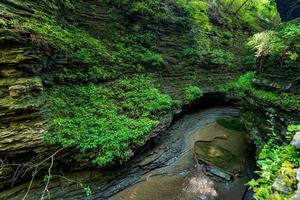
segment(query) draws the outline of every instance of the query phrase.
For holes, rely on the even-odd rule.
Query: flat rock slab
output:
[[[233,154],[229,151],[217,145],[213,144],[209,142],[205,142],[197,141],[199,142],[195,142],[194,150],[195,156],[197,160],[206,164],[210,166],[213,166],[223,170],[227,172],[228,173],[233,173],[232,164],[238,162],[240,162],[238,158]]]

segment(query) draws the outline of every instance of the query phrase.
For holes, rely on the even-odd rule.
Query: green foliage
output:
[[[297,183],[296,176],[294,169],[300,164],[300,157],[299,153],[296,148],[290,145],[284,146],[277,146],[272,139],[267,144],[265,144],[259,155],[257,162],[258,166],[261,170],[256,172],[259,176],[257,180],[252,179],[248,184],[254,191],[254,198],[257,200],[288,200],[292,196],[295,191]],[[277,177],[281,180],[281,187],[285,188],[289,193],[285,194],[273,189],[273,184]]]
[[[92,190],[90,186],[86,186],[85,188],[84,186],[84,190],[87,197],[90,197],[92,194]]]
[[[37,34],[44,40],[51,45],[56,47],[67,54],[73,56],[77,59],[87,64],[91,64],[95,65],[99,64],[97,59],[103,59],[110,60],[110,55],[108,51],[103,42],[91,36],[85,31],[78,28],[74,26],[70,25],[64,27],[60,25],[57,21],[53,19],[44,18],[41,20],[32,19],[25,21],[27,22],[22,23],[22,27],[29,30]]]
[[[232,65],[233,63],[234,56],[232,52],[228,51],[225,51],[221,49],[213,49],[211,53],[210,54],[210,60],[213,65],[220,66],[227,66],[227,67]]]
[[[118,43],[114,44],[115,48],[115,52],[113,53],[113,57],[118,60],[118,64],[126,69],[131,68],[137,69],[141,69],[149,67],[157,67],[162,66],[164,61],[162,55],[158,53],[154,50],[155,48],[155,38],[153,34],[154,33],[146,32],[143,33],[140,32],[136,33],[132,33],[128,35],[122,35],[116,34],[115,38],[117,38]]]
[[[190,0],[176,0],[177,5],[187,13],[191,20],[192,24],[196,25],[196,26],[200,27],[205,30],[210,30],[211,28],[211,26],[209,22],[209,18],[207,12],[208,8],[208,4],[204,1],[194,0],[188,1]]]
[[[293,138],[296,132],[300,131],[300,124],[296,124],[298,125],[289,125],[287,129],[287,136],[286,136],[289,141],[291,141]]]
[[[21,24],[21,27],[32,32],[35,36],[33,37],[35,42],[42,45],[49,45],[57,49],[66,55],[74,63],[83,63],[86,67],[79,68],[79,67],[71,69],[66,67],[57,72],[59,79],[63,79],[65,81],[94,81],[105,80],[113,75],[112,70],[105,69],[104,64],[115,62],[103,42],[93,37],[85,31],[72,25],[67,25],[63,26],[56,21],[57,20],[42,17],[43,18],[25,20],[17,22]]]
[[[261,25],[262,26],[270,25],[269,26],[279,23],[280,19],[277,10],[275,2],[276,1],[270,0],[221,0],[216,0],[216,3],[219,8],[224,12],[235,14],[236,18],[240,18],[246,25],[247,26],[253,29],[260,29]],[[238,22],[238,19],[234,20]]]
[[[185,87],[184,94],[184,100],[188,102],[194,101],[195,100],[203,95],[203,90],[200,88],[196,86],[188,85],[190,86]]]
[[[127,34],[117,31],[113,31],[112,36],[114,43],[103,41],[92,36],[87,32],[73,25],[64,25],[56,20],[43,17],[25,20],[24,19],[17,22],[23,28],[30,31],[34,34],[34,42],[40,44],[49,45],[57,49],[66,55],[74,64],[79,66],[67,67],[51,70],[56,72],[56,77],[63,82],[96,82],[108,79],[114,77],[122,70],[119,69],[127,70],[131,69],[133,71],[141,70],[147,67],[155,67],[162,66],[164,61],[161,54],[157,53],[155,50],[155,37],[153,33],[148,31]]]
[[[254,97],[263,101],[271,102],[272,103],[279,106],[284,106],[288,108],[299,108],[300,106],[300,96],[287,93],[282,93],[284,92],[278,93],[272,92],[259,89],[257,89],[252,85],[252,81],[255,76],[255,72],[249,72],[244,75],[240,77],[237,81],[233,81],[221,86],[219,86],[219,90],[223,92],[233,92],[237,94],[242,97],[244,97],[247,95],[245,94],[250,95]]]
[[[297,22],[292,22],[282,25],[279,29],[271,31],[267,31],[255,34],[248,43],[248,47],[252,49],[255,53],[256,57],[260,59],[265,59],[273,68],[274,63],[278,68],[286,66],[287,67],[293,67],[299,63],[300,45],[300,23],[296,21]]]
[[[75,9],[73,2],[73,0],[62,0],[64,6],[68,9]]]
[[[120,11],[125,13],[123,14],[132,15],[139,14],[145,16],[158,16],[161,14],[160,7],[160,2],[155,0],[142,1],[138,0],[117,0],[113,2],[115,6],[117,6],[120,10]]]
[[[159,123],[154,117],[173,107],[175,103],[169,96],[161,93],[157,90],[149,79],[142,76],[137,76],[131,79],[125,79],[114,82],[111,88],[103,87],[92,84],[86,85],[56,86],[48,92],[48,108],[49,116],[52,122],[51,130],[46,136],[46,140],[51,143],[57,143],[67,147],[74,146],[78,148],[83,152],[93,152],[97,155],[93,159],[93,163],[103,166],[110,164],[113,162],[121,163],[129,159],[133,154],[133,149],[143,144],[147,134]]]
[[[223,92],[238,92],[239,96],[244,96],[244,89],[248,89],[252,88],[252,80],[255,76],[255,73],[253,72],[249,72],[241,76],[240,77],[237,81],[232,81],[220,86],[219,87],[218,89]]]

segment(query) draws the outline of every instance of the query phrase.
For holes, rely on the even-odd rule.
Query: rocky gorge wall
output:
[[[300,5],[298,1],[290,0],[286,1],[282,0],[277,0],[277,6],[282,18],[284,21],[288,21],[296,18],[299,17],[300,9]]]
[[[47,114],[47,98],[44,94],[52,87],[58,85],[63,85],[77,81],[84,83],[88,82],[80,75],[90,73],[87,68],[78,72],[78,66],[85,68],[87,63],[68,57],[67,53],[20,24],[18,19],[38,19],[42,16],[48,18],[56,17],[65,27],[69,23],[75,24],[94,38],[103,40],[109,46],[116,38],[112,36],[114,31],[127,35],[138,33],[145,29],[154,35],[155,46],[153,50],[162,56],[163,61],[159,69],[152,67],[140,70],[129,68],[123,68],[119,70],[112,70],[113,66],[105,59],[97,62],[110,72],[109,76],[95,81],[101,84],[111,82],[121,76],[137,73],[147,74],[155,78],[160,84],[159,88],[176,99],[184,100],[184,91],[186,86],[191,84],[200,86],[211,92],[214,86],[220,84],[237,77],[241,74],[240,66],[229,68],[217,67],[211,68],[204,63],[193,61],[192,57],[183,54],[183,50],[193,46],[194,40],[190,27],[186,27],[176,21],[154,21],[142,15],[134,16],[130,20],[122,14],[110,9],[111,5],[103,1],[87,1],[79,0],[73,3],[66,1],[53,0],[33,1],[3,0],[0,4],[1,11],[0,28],[0,61],[1,67],[0,78],[0,155],[1,163],[0,191],[12,184],[17,184],[31,177],[30,173],[25,173],[46,158],[46,162],[41,164],[41,170],[46,170],[50,163],[49,156],[55,154],[58,158],[54,165],[54,171],[66,169],[67,171],[91,167],[87,157],[82,155],[75,148],[60,150],[59,146],[49,144],[45,142],[44,137],[50,126]],[[239,28],[239,35],[229,36],[221,31],[226,25],[222,23],[215,27],[215,35],[210,37],[220,40],[220,48],[225,46],[234,49],[237,43],[244,40],[238,38],[244,35],[243,30]],[[161,125],[151,133],[160,132],[171,122],[172,111],[168,111],[165,115],[161,116]],[[243,55],[242,48],[235,52]],[[71,80],[71,74],[76,74],[75,79]],[[111,46],[108,51],[112,52],[115,46]],[[180,12],[174,11],[174,15],[181,15]],[[67,71],[67,76],[60,76]],[[231,40],[230,44],[225,42]],[[69,166],[73,166],[70,170]]]
[[[108,124],[118,123],[119,117],[127,123],[122,126],[133,123],[131,129],[139,134],[140,128],[152,126],[144,132],[143,138],[132,144],[124,135],[126,149],[118,150],[128,156],[122,161],[120,156],[103,169],[118,166],[134,155],[134,151],[145,144],[149,139],[163,133],[170,124],[175,113],[181,112],[181,106],[189,103],[205,93],[215,94],[217,87],[236,79],[247,70],[256,70],[256,77],[252,81],[253,89],[241,97],[243,104],[242,117],[248,129],[252,130],[252,138],[258,146],[263,145],[270,138],[270,129],[275,129],[282,143],[285,143],[286,129],[289,124],[296,124],[300,122],[299,106],[287,106],[258,95],[253,91],[262,90],[278,94],[285,93],[299,96],[299,69],[297,65],[281,68],[265,59],[263,68],[253,68],[254,60],[249,55],[244,44],[252,34],[258,31],[234,12],[223,12],[219,5],[211,2],[199,5],[200,13],[191,13],[192,8],[181,5],[176,1],[156,1],[150,5],[137,3],[133,5],[125,1],[85,0],[70,1],[64,0],[30,0],[26,1],[16,0],[2,0],[0,4],[0,152],[0,191],[27,181],[34,176],[36,166],[40,172],[39,177],[44,176],[53,162],[52,172],[63,175],[73,171],[100,168],[90,161],[103,149],[91,149],[85,144],[67,145],[75,138],[61,137],[63,142],[54,144],[45,139],[45,135],[52,130],[55,123],[60,127],[53,132],[70,131],[74,134],[87,129],[94,130],[94,125],[102,122],[90,123],[91,119],[109,117]],[[103,106],[105,110],[111,111],[113,116],[90,109],[90,102]],[[295,18],[295,7],[286,11],[280,11],[283,17],[289,15],[285,19]],[[60,121],[65,110],[73,118],[79,117],[79,121]],[[117,127],[104,124],[107,129],[126,131]],[[81,108],[75,111],[87,110],[93,113],[80,112],[77,116],[72,109]],[[57,108],[59,115],[48,114]],[[75,97],[87,100],[78,103]],[[86,136],[78,136],[80,140],[85,140]],[[62,107],[50,107],[53,103]],[[80,118],[82,114],[86,114],[88,118]],[[76,191],[78,183],[72,183]],[[197,21],[198,14],[203,21]],[[149,85],[148,77],[154,83]],[[44,184],[40,181],[36,187]],[[89,104],[85,108],[82,104]],[[142,91],[147,91],[145,96]],[[96,179],[101,179],[101,174]],[[96,141],[100,138],[92,138]],[[142,82],[146,85],[137,84]]]

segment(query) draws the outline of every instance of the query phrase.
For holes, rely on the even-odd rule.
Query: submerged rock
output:
[[[215,167],[213,167],[207,166],[206,168],[207,172],[208,172],[216,176],[226,180],[229,181],[232,179],[232,176],[225,172],[220,169],[219,169]]]
[[[234,163],[238,158],[229,151],[217,145],[212,144],[208,142],[203,142],[197,141],[199,142],[195,142],[194,150],[195,156],[197,160],[206,164],[210,166],[213,166],[226,171],[230,171],[232,163]]]

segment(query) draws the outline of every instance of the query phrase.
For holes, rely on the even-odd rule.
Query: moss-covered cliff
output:
[[[248,42],[248,47],[252,50],[256,57],[256,70],[240,77],[238,81],[234,81],[226,84],[220,87],[222,91],[231,92],[241,97],[243,105],[241,116],[248,129],[251,130],[250,134],[256,145],[258,151],[257,164],[260,169],[258,172],[259,178],[249,183],[255,193],[254,197],[257,199],[291,199],[297,189],[296,170],[299,166],[300,162],[299,150],[295,146],[289,145],[293,139],[292,144],[297,144],[298,139],[295,135],[300,129],[300,109],[299,82],[300,72],[299,65],[300,41],[299,42],[300,25],[298,19],[285,23],[275,29],[255,34]],[[295,199],[300,198],[296,195]]]
[[[136,149],[169,125],[175,110],[180,110],[180,106],[196,99],[204,93],[216,91],[215,86],[221,85],[235,79],[248,70],[254,70],[255,55],[248,54],[244,44],[252,34],[279,23],[274,3],[258,1],[249,5],[237,0],[232,3],[225,1],[191,1],[183,0],[161,1],[132,1],[118,0],[114,1],[96,0],[83,1],[47,0],[40,1],[2,0],[0,4],[0,62],[1,66],[0,71],[0,159],[4,161],[1,165],[0,189],[7,188],[12,182],[16,184],[31,177],[30,171],[41,171],[40,176],[44,175],[43,170],[48,169],[54,154],[58,158],[52,170],[75,170],[93,166],[112,166],[125,162],[132,157]],[[261,109],[271,110],[266,105],[263,97],[259,96],[251,89],[244,101],[249,103],[245,108],[244,116],[249,127],[264,126],[266,122],[260,121],[254,125],[250,123],[266,113]],[[298,91],[297,73],[288,66],[288,70],[278,71],[281,89],[293,82],[287,92]],[[292,107],[282,108],[279,93],[276,97],[279,116],[293,116],[284,118],[293,122],[299,120],[299,116],[290,113],[300,111]],[[274,73],[270,65],[259,72],[256,84],[269,83],[263,79]],[[269,87],[279,88],[277,79]],[[260,132],[259,138],[264,138],[264,133]]]

